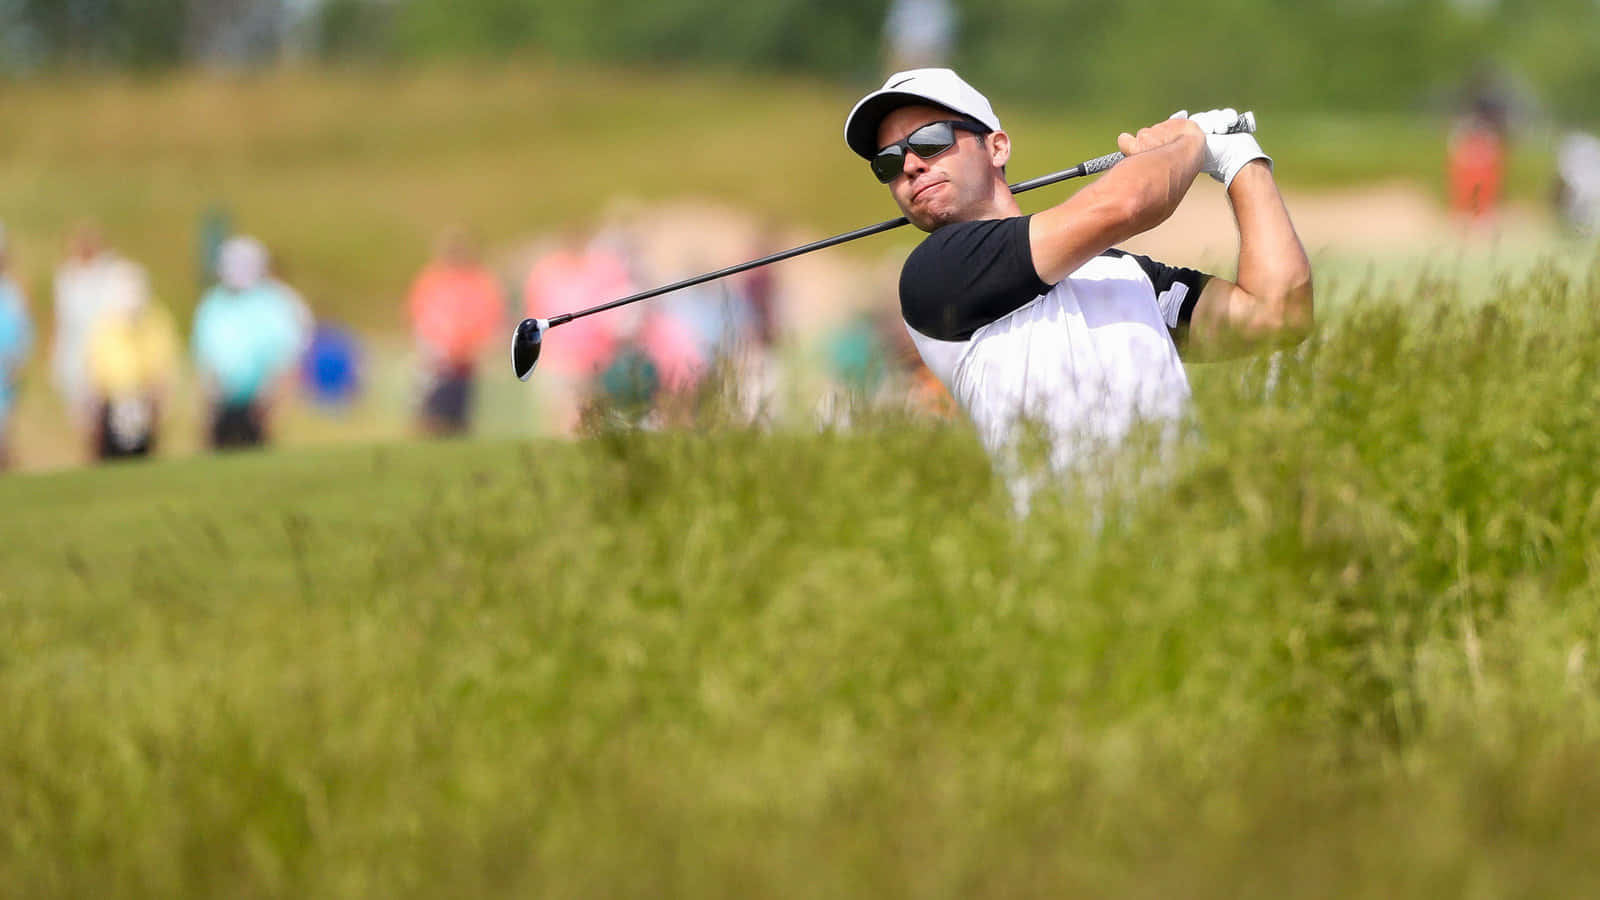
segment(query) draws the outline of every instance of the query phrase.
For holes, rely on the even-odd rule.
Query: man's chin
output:
[[[931,232],[946,225],[962,221],[965,217],[951,204],[935,200],[931,202],[918,203],[911,207],[900,205],[900,209],[912,225],[926,232]]]
[[[925,232],[932,232],[947,225],[961,221],[960,216],[949,210],[932,210],[924,209],[911,213],[907,213],[907,217],[913,225]]]

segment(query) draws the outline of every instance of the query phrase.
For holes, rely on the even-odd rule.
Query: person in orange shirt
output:
[[[1462,219],[1481,222],[1491,219],[1497,213],[1506,166],[1507,148],[1506,116],[1501,104],[1488,97],[1479,97],[1473,101],[1470,110],[1452,131],[1448,144],[1448,165],[1452,210]]]
[[[507,309],[503,292],[494,275],[481,263],[474,240],[463,228],[450,228],[440,237],[434,258],[417,277],[410,290],[408,306],[426,385],[419,422],[423,432],[435,435],[464,433],[469,426],[477,361],[487,347],[497,342],[504,332]]]

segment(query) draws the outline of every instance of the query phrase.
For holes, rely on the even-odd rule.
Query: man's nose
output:
[[[928,163],[919,156],[914,153],[907,151],[904,155],[902,171],[908,178],[913,179],[929,168]]]

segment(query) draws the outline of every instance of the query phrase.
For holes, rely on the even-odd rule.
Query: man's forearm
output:
[[[1283,331],[1293,335],[1303,335],[1312,325],[1311,267],[1303,245],[1297,235],[1268,165],[1263,161],[1254,161],[1240,170],[1227,191],[1236,217],[1240,239],[1237,284],[1264,305],[1279,306]]]
[[[1204,142],[1186,137],[1130,156],[1101,178],[1107,189],[1122,192],[1135,199],[1130,236],[1154,228],[1171,216],[1183,199],[1201,170],[1204,160]]]
[[[1190,134],[1157,143],[1163,135],[1148,136],[1155,129],[1145,129],[1139,138],[1123,135],[1118,147],[1130,155],[1098,180],[1059,205],[1032,216],[1029,225],[1030,242],[1036,273],[1046,284],[1052,284],[1109,247],[1162,223],[1173,213],[1203,164],[1204,138],[1196,129]],[[1169,123],[1167,131],[1176,132],[1181,123]]]

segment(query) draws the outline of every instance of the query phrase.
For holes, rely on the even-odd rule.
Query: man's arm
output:
[[[1227,190],[1237,220],[1240,242],[1237,282],[1215,277],[1208,281],[1193,309],[1184,356],[1189,361],[1214,361],[1298,343],[1310,332],[1314,320],[1311,266],[1303,246],[1294,229],[1267,162],[1259,159],[1240,168]]]
[[[1110,247],[1158,225],[1172,215],[1204,164],[1205,136],[1198,126],[1184,119],[1171,119],[1142,130],[1136,135],[1119,135],[1118,146],[1128,157],[1066,201],[1031,217],[1029,228],[1030,248],[1036,273],[1042,282],[1052,285]]]

